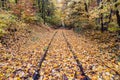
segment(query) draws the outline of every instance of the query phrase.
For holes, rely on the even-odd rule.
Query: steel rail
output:
[[[52,37],[45,51],[44,52],[44,53],[38,64],[37,68],[33,75],[33,80],[39,80],[40,76],[40,74],[39,74],[42,64],[45,59],[47,55],[48,49],[49,51],[50,45],[51,45],[54,38],[57,33],[57,30]]]
[[[62,32],[66,42],[67,42],[67,44],[74,57],[74,59],[75,59],[77,63],[79,68],[81,69],[79,70],[83,73],[80,75],[85,75],[85,73],[84,73],[82,65],[77,58],[77,56],[76,56],[74,51],[72,49],[71,44],[70,44],[65,36],[64,32]],[[113,71],[118,75],[120,76],[120,73],[117,71],[111,68],[107,65],[99,58],[101,61],[99,64],[100,66],[101,64],[105,66],[109,69]]]
[[[63,31],[62,33],[64,38],[66,43],[67,43],[67,45],[73,56],[75,61],[76,61],[77,65],[78,66],[81,73],[80,75],[84,78],[81,80],[91,80],[85,73],[81,63],[77,58],[78,57],[74,54],[76,54],[73,50],[71,45],[68,41]]]

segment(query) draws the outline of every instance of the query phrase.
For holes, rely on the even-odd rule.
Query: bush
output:
[[[5,30],[4,30],[0,28],[0,37],[4,35],[5,34]]]
[[[42,23],[43,21],[43,20],[39,14],[33,15],[29,15],[23,14],[22,16],[22,20],[26,21],[25,22],[39,24],[37,23]]]
[[[60,18],[59,18],[56,16],[51,16],[49,17],[50,16],[46,17],[46,22],[50,23],[51,25],[60,26],[61,24],[61,22]]]
[[[7,13],[1,13],[0,18],[0,36],[4,35],[6,33],[5,29],[11,26],[11,25],[16,23],[16,17],[14,15]]]
[[[78,27],[74,28],[74,30],[76,33],[80,33],[82,30],[82,28],[81,27]]]
[[[117,24],[118,23],[112,22],[109,24],[108,30],[112,32],[120,31],[120,29]]]
[[[75,29],[77,27],[81,27],[82,26],[81,22],[77,21],[79,22],[75,22],[74,25]]]
[[[109,27],[108,30],[112,32],[120,31],[120,28],[116,27]]]

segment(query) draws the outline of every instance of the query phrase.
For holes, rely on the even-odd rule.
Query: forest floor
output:
[[[85,73],[90,79],[95,80],[120,80],[120,62],[118,59],[118,55],[120,52],[120,42],[116,42],[113,46],[113,43],[109,43],[109,41],[105,43],[103,42],[98,42],[103,40],[105,39],[99,40],[94,38],[97,38],[92,36],[93,37],[89,38],[86,36],[91,36],[87,34],[88,35],[79,34],[79,35],[71,30],[59,29],[54,30],[44,26],[41,27],[33,25],[29,25],[29,29],[28,27],[21,28],[18,28],[17,31],[5,36],[6,37],[1,38],[0,49],[0,57],[1,55],[0,62],[0,80],[23,80],[25,79],[32,80],[32,77],[37,67],[39,61],[42,57],[54,33],[57,31],[57,32],[50,46],[45,59],[42,64],[40,71],[40,76],[41,74],[40,80],[79,80],[82,78],[81,73],[77,64],[72,52],[73,51],[82,65],[83,69]],[[67,39],[67,40],[70,44],[72,49],[72,51],[69,49],[68,45],[65,40],[63,33]],[[110,41],[114,38],[109,38]]]

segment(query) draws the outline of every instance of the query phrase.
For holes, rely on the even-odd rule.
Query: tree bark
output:
[[[1,0],[2,9],[3,8],[5,7],[5,1],[7,0]]]
[[[112,18],[112,12],[113,12],[111,8],[109,16],[109,20],[108,23],[110,23]]]
[[[117,23],[120,29],[120,17],[120,16],[118,8],[115,12],[117,19]],[[118,6],[118,4],[115,4],[115,8],[119,7]],[[120,30],[118,32],[119,36],[120,34]],[[118,0],[115,0],[116,3]]]
[[[86,2],[84,2],[85,7],[85,11],[88,13],[88,6]],[[89,16],[87,13],[87,18],[89,18]]]
[[[15,0],[16,5],[18,2],[18,0]]]
[[[39,10],[38,11],[40,12],[40,0],[37,0],[38,8]]]
[[[104,28],[103,19],[103,14],[101,14],[101,32],[103,33],[104,32]]]
[[[99,24],[100,24],[101,18],[100,17],[96,19],[96,23]],[[99,6],[102,0],[96,0],[97,4],[97,6]]]
[[[45,2],[46,1],[42,0],[42,17],[44,21],[44,25],[45,23]]]
[[[117,22],[120,28],[120,18],[119,11],[117,9],[116,12]]]

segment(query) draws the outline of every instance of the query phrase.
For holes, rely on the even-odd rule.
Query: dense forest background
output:
[[[120,10],[119,2],[120,4],[119,0],[81,0],[83,1],[75,0],[66,0],[65,4],[64,5],[64,9],[63,7],[64,12],[62,12],[66,15],[62,15],[65,17],[64,20],[66,24],[66,26],[77,27],[81,26],[82,24],[85,25],[85,24],[89,25],[89,28],[98,29],[102,31],[100,32],[108,31],[106,30],[113,32],[118,32],[119,34],[120,18],[119,8]]]
[[[120,26],[120,15],[119,10],[120,6],[120,1],[118,0],[85,0],[81,1],[77,0],[69,0],[63,1],[61,2],[62,6],[61,7],[58,5],[56,0],[51,1],[47,0],[32,0],[28,1],[24,0],[2,0],[0,1],[1,17],[1,24],[0,31],[1,35],[6,32],[2,29],[9,26],[5,24],[11,23],[10,24],[11,26],[13,22],[17,20],[22,21],[39,24],[40,23],[49,23],[57,26],[61,26],[61,23],[63,23],[63,21],[67,28],[78,28],[78,27],[82,29],[83,26],[87,28],[87,24],[90,28],[101,30],[101,32],[107,31],[107,30],[111,32],[118,32],[119,35],[120,33]],[[10,18],[9,21],[4,21],[8,18]],[[62,9],[60,11],[59,7],[60,8]]]

